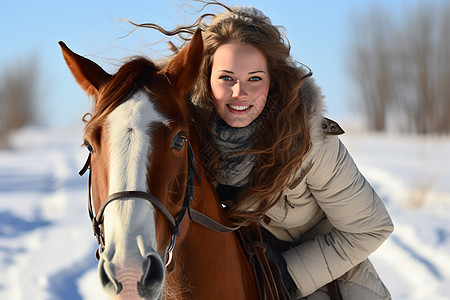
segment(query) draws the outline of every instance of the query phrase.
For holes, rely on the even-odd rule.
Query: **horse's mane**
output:
[[[137,90],[144,87],[149,81],[151,74],[159,70],[156,66],[154,62],[144,57],[139,56],[134,58],[123,65],[116,74],[112,76],[111,80],[103,86],[100,92],[100,96],[95,106],[93,118],[107,109],[112,110],[121,104],[131,94]]]
[[[87,120],[86,129],[90,126],[89,125],[101,115],[109,113],[121,104],[132,94],[138,90],[143,88],[147,85],[152,74],[153,74],[160,69],[154,62],[142,56],[136,56],[127,62],[118,70],[116,74],[112,75],[109,81],[102,86],[99,92],[98,98],[94,99],[93,111],[88,122]]]

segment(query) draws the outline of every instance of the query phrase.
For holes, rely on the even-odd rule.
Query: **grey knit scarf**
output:
[[[221,155],[220,159],[221,169],[217,182],[221,184],[239,187],[249,184],[250,175],[255,159],[254,155],[229,155],[239,151],[251,149],[253,142],[253,136],[259,123],[258,118],[246,127],[231,127],[222,120],[220,120],[217,124],[213,124],[212,128],[217,134],[217,136],[213,135],[213,137]]]

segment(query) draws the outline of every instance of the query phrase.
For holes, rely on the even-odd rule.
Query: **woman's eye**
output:
[[[258,81],[262,80],[262,78],[258,76],[253,76],[255,77],[252,77],[248,80],[251,81]]]
[[[230,76],[226,75],[223,75],[218,78],[225,81],[232,81],[233,80]]]

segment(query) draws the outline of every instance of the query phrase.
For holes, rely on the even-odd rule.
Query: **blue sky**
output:
[[[140,29],[123,38],[133,28],[119,19],[128,19],[138,22],[155,22],[169,29],[184,22],[187,15],[180,8],[182,0],[153,1],[119,0],[43,0],[37,1],[23,0],[21,1],[1,1],[0,8],[2,15],[0,22],[2,45],[0,49],[0,75],[8,68],[13,68],[14,64],[26,62],[31,57],[38,60],[40,89],[37,106],[39,110],[40,123],[53,126],[69,126],[80,123],[81,116],[90,109],[90,101],[74,81],[64,62],[57,41],[62,40],[74,51],[95,61],[109,72],[113,73],[125,58],[132,55],[143,54],[152,58],[158,58],[158,49],[166,48],[164,43],[155,44],[164,36],[151,29]],[[346,67],[349,58],[347,54],[350,28],[352,16],[365,12],[376,4],[384,5],[396,16],[401,17],[408,7],[427,0],[314,0],[242,0],[228,1],[223,2],[232,5],[251,5],[260,9],[272,19],[272,23],[284,26],[292,47],[291,53],[295,59],[307,65],[313,70],[314,76],[325,94],[329,117],[339,120],[356,113],[350,97],[352,93],[352,88]]]

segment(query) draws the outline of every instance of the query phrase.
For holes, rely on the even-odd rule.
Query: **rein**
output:
[[[91,179],[92,168],[91,163],[91,158],[92,152],[90,152],[86,161],[82,169],[80,170],[79,175],[82,176],[89,170],[88,189],[88,211],[95,237],[96,237],[99,247],[96,251],[96,257],[99,261],[101,253],[105,250],[105,238],[101,226],[104,220],[104,213],[107,205],[114,201],[122,200],[128,198],[136,198],[148,201],[164,216],[171,226],[171,241],[169,246],[167,252],[169,258],[166,264],[166,268],[172,260],[172,254],[175,247],[176,239],[180,234],[180,225],[186,214],[187,211],[190,219],[201,225],[218,233],[223,234],[233,232],[240,227],[228,227],[189,207],[193,197],[193,189],[194,191],[193,179],[194,175],[198,183],[202,183],[195,165],[195,157],[189,141],[187,141],[188,149],[188,175],[185,195],[182,208],[176,220],[162,202],[150,193],[139,191],[124,191],[111,194],[104,200],[96,216],[94,212],[91,193],[92,190]]]

